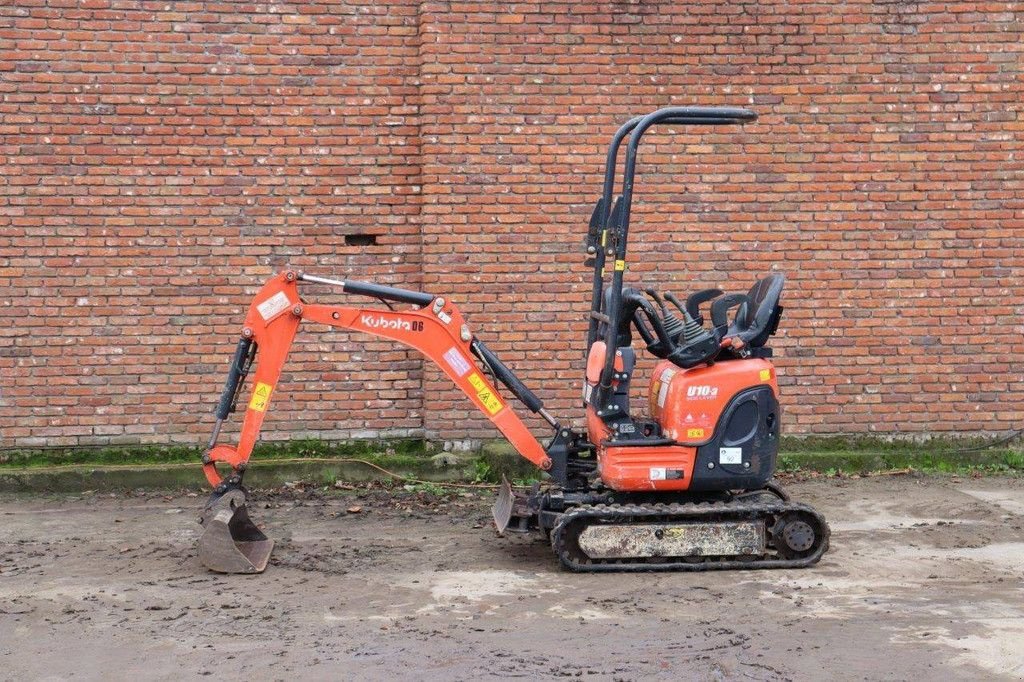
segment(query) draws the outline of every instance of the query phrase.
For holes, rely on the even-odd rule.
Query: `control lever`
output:
[[[690,346],[698,344],[704,341],[704,335],[713,335],[712,332],[706,332],[702,329],[703,319],[699,312],[700,304],[721,294],[721,290],[713,289],[707,289],[690,296],[685,307],[678,300],[672,292],[665,292],[665,298],[674,304],[680,311],[684,319],[682,334],[675,341],[684,346]]]
[[[711,332],[703,329],[683,310],[685,321],[681,322],[682,328],[676,341],[669,339],[663,321],[658,316],[656,308],[638,293],[633,291],[625,299],[632,308],[632,315],[636,328],[647,344],[648,350],[657,357],[664,358],[685,369],[712,361],[720,351],[719,339]],[[643,317],[647,318],[650,328],[644,323]]]
[[[687,340],[685,331],[682,345],[677,345],[672,352],[665,357],[678,366],[687,369],[698,365],[712,362],[721,350],[719,342],[714,334],[697,326],[691,319],[689,323],[696,332]]]
[[[654,306],[644,298],[640,292],[631,289],[624,292],[623,303],[630,316],[623,319],[633,319],[634,325],[646,344],[649,352],[660,358],[667,358],[676,346],[667,331]],[[643,322],[646,316],[647,322]]]
[[[648,295],[658,304],[661,312],[661,319],[667,334],[672,341],[678,343],[679,337],[683,331],[684,325],[668,307],[653,287],[645,290]]]

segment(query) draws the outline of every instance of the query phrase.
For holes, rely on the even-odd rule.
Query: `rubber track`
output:
[[[781,501],[775,502],[709,502],[685,504],[629,505],[603,505],[574,507],[563,513],[553,529],[551,536],[552,546],[564,567],[575,572],[630,572],[740,570],[806,567],[817,563],[828,547],[830,530],[823,516],[807,505]],[[579,522],[586,528],[586,519],[616,520],[644,522],[719,521],[723,522],[758,519],[788,512],[800,512],[809,514],[817,520],[822,530],[815,552],[806,557],[791,560],[772,555],[761,558],[717,558],[700,561],[662,560],[655,562],[617,559],[589,560],[590,563],[580,563],[569,556],[567,544],[570,539],[566,534],[567,529]]]

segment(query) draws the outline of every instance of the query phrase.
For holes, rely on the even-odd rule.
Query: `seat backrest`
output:
[[[752,286],[747,295],[752,309],[739,311],[730,331],[754,348],[764,346],[770,336],[775,333],[783,308],[779,303],[785,279],[781,273],[773,273],[759,280]]]

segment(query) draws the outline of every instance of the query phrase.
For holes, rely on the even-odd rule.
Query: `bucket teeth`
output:
[[[244,490],[234,489],[210,501],[200,521],[203,531],[199,541],[198,552],[200,562],[210,570],[221,573],[261,573],[266,568],[274,543],[251,520],[248,514]]]

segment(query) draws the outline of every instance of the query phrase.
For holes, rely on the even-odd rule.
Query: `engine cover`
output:
[[[769,386],[773,395],[779,395],[774,367],[765,359],[748,359],[723,362],[709,366],[683,370],[668,361],[660,362],[654,370],[650,387],[650,415],[660,424],[664,435],[683,444],[696,446],[710,442],[720,426],[719,419],[729,402],[742,391],[757,386]]]

